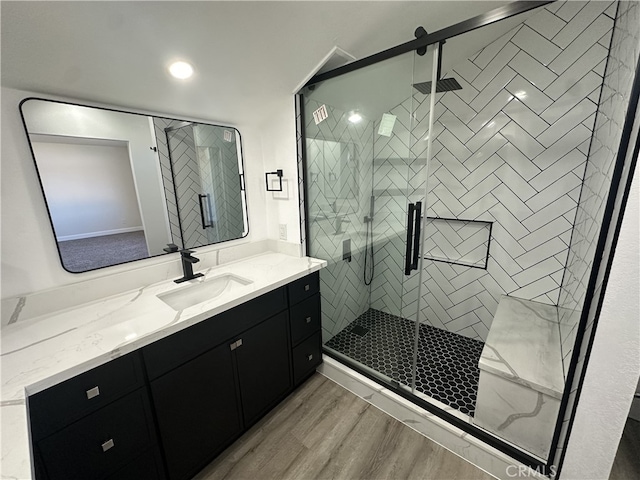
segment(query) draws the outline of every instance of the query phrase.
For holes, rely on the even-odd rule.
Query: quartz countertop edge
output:
[[[2,341],[1,363],[2,385],[0,408],[2,423],[2,436],[1,479],[32,479],[27,410],[27,397],[191,326],[321,269],[327,265],[327,261],[306,257],[299,258],[278,253],[263,253],[243,260],[210,268],[202,272],[206,276],[181,284],[165,281],[58,312],[25,321],[3,328],[0,334]],[[183,288],[190,283],[197,283],[225,274],[232,274],[252,281],[238,291],[225,292],[213,299],[176,311],[160,299],[159,295]]]

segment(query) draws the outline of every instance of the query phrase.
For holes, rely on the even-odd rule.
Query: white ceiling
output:
[[[415,28],[420,25],[432,32],[508,3],[504,1],[449,1],[287,1],[281,2],[157,1],[1,2],[1,79],[4,86],[110,104],[128,109],[141,109],[238,125],[249,122],[260,124],[268,119],[269,112],[291,96],[293,90],[336,44],[359,59],[412,39]],[[520,18],[478,32],[447,43],[445,57],[464,58],[520,22]],[[173,59],[186,59],[194,65],[197,74],[187,82],[173,79],[166,72],[166,65]]]

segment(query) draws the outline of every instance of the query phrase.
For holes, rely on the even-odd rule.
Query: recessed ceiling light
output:
[[[352,123],[358,123],[362,120],[362,116],[358,113],[357,112],[353,112],[348,118],[348,120]]]
[[[169,66],[169,71],[174,78],[185,79],[191,77],[193,73],[193,67],[189,63],[182,61],[178,61],[173,63]]]

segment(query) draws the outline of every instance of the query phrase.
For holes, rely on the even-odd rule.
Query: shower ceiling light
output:
[[[193,72],[193,67],[189,63],[182,61],[178,61],[173,63],[169,67],[169,71],[174,78],[182,79],[186,79],[192,76]]]
[[[348,118],[349,122],[354,123],[358,123],[362,120],[362,116],[360,114],[356,112],[352,112]]]

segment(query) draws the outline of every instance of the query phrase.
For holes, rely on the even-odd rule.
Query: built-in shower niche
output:
[[[492,222],[432,217],[427,217],[424,222],[425,233],[424,248],[423,254],[425,259],[465,266],[486,269],[488,260],[492,226]]]

